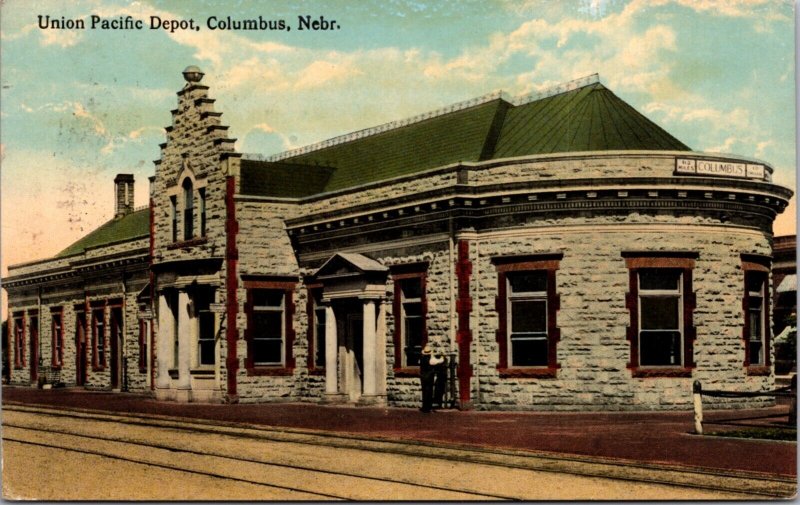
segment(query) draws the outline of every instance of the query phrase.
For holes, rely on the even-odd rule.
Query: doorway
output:
[[[118,307],[113,307],[110,312],[110,321],[111,325],[110,340],[110,346],[111,358],[110,362],[111,384],[112,389],[120,389],[121,379],[121,353],[122,347],[121,343],[122,329],[122,309]]]
[[[84,311],[76,314],[76,385],[80,386],[84,386],[86,382],[87,350],[86,339],[86,320]]]
[[[38,316],[32,316],[30,319],[30,382],[35,384],[38,380],[39,349],[39,331]]]

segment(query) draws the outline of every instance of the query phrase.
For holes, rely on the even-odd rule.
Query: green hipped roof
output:
[[[250,161],[242,171],[242,193],[269,196],[298,197],[338,190],[409,174],[463,161],[471,162],[520,156],[569,152],[619,150],[666,150],[687,151],[691,149],[641,114],[600,83],[595,83],[569,91],[516,106],[500,98],[471,107],[437,116],[390,130],[289,157],[277,162]]]
[[[84,252],[86,249],[149,236],[149,209],[146,208],[132,212],[121,217],[110,220],[58,253],[55,257],[65,257]]]

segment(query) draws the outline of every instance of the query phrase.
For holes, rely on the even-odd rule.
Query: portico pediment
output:
[[[363,255],[355,253],[336,253],[321,266],[312,277],[324,285],[323,299],[327,300],[353,297],[362,298],[380,297],[384,295],[386,278],[388,273],[388,268],[374,260]]]

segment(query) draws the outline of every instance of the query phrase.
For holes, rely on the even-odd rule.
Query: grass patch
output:
[[[745,429],[737,430],[715,432],[709,434],[717,436],[740,438],[791,441],[797,441],[797,429],[793,427],[788,427],[784,428],[778,427],[754,427]]]

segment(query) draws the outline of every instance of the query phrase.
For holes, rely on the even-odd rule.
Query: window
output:
[[[308,319],[308,327],[307,338],[309,345],[307,366],[310,371],[325,369],[326,359],[326,348],[325,337],[326,329],[327,307],[321,304],[322,292],[323,291],[320,285],[307,285],[308,295],[306,311]]]
[[[214,289],[204,289],[199,289],[195,292],[194,301],[195,309],[197,313],[198,323],[198,365],[214,365],[216,361],[215,354],[216,341],[215,340],[215,314],[210,310],[210,306],[214,299]]]
[[[25,365],[25,320],[24,315],[20,315],[14,318],[14,348],[15,368],[23,368]]]
[[[171,219],[172,225],[172,242],[177,242],[178,238],[178,226],[177,219],[178,215],[177,206],[177,201],[175,196],[171,196],[170,199]]]
[[[744,291],[742,305],[744,316],[743,326],[744,354],[744,364],[749,375],[761,375],[768,374],[770,370],[770,330],[769,289],[770,258],[756,255],[742,255],[742,266],[744,273]]]
[[[644,366],[682,366],[683,361],[682,338],[682,271],[675,269],[642,269],[638,271],[639,292],[639,365]]]
[[[200,216],[200,236],[205,238],[206,234],[206,207],[207,203],[206,198],[206,192],[205,188],[201,188],[197,191],[199,192]]]
[[[55,309],[51,312],[52,342],[52,367],[61,367],[63,363],[63,314],[60,308],[59,309]]]
[[[629,271],[629,289],[626,305],[630,313],[630,321],[627,338],[630,342],[631,354],[629,366],[633,371],[634,376],[691,376],[691,370],[694,366],[693,355],[693,345],[695,334],[693,319],[695,299],[692,289],[692,272],[697,254],[688,252],[662,253],[650,252],[630,253],[623,254]]]
[[[102,370],[106,365],[105,340],[105,332],[104,309],[102,308],[92,310],[92,335],[93,365],[96,370]]]
[[[766,307],[765,292],[766,276],[759,272],[747,272],[746,277],[747,312],[746,314],[748,330],[747,335],[747,342],[749,354],[748,364],[762,366],[766,363],[764,342],[766,324],[765,317]]]
[[[498,368],[501,376],[555,377],[558,368],[557,355],[557,343],[560,338],[560,331],[557,325],[557,313],[560,307],[560,299],[556,291],[556,274],[562,255],[558,253],[537,255],[500,257],[492,259],[498,271],[498,293],[496,306],[498,317],[497,339],[499,354]]]
[[[293,347],[296,335],[293,326],[295,306],[293,297],[297,279],[289,278],[293,280],[263,280],[243,279],[244,286],[247,291],[246,311],[247,317],[247,326],[245,334],[247,345],[246,367],[249,375],[292,375],[295,365]]]
[[[253,323],[252,332],[252,351],[253,365],[283,365],[284,301],[284,292],[277,290],[258,289],[253,291],[252,319]]]
[[[193,210],[194,202],[192,181],[188,178],[186,178],[183,183],[183,203],[184,207],[183,218],[184,231],[183,236],[183,240],[189,240],[193,238]]]
[[[427,262],[393,267],[392,272],[392,277],[394,281],[394,289],[393,312],[395,320],[394,338],[395,356],[395,375],[402,375],[405,369],[412,369],[407,372],[413,374],[418,373],[421,351],[428,339],[427,328],[426,272],[428,267]]]
[[[29,319],[29,331],[30,359],[29,363],[30,367],[30,375],[32,383],[38,379],[38,370],[40,357],[39,352],[39,325],[38,310],[34,311],[29,311],[28,315]]]
[[[149,321],[145,319],[139,319],[139,350],[138,367],[140,373],[145,373],[147,369],[147,351],[149,332]]]
[[[547,308],[547,271],[540,270],[531,272],[512,272],[507,275],[507,287],[508,299],[506,316],[508,324],[508,359],[511,366],[546,366],[548,361]]]

